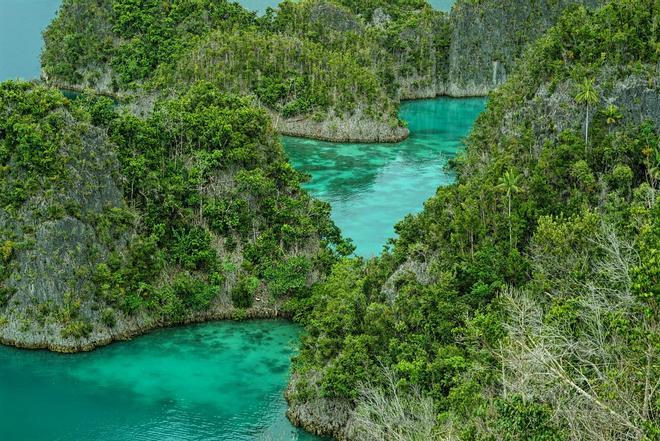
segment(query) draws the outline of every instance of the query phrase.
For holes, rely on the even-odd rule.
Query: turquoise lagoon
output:
[[[0,439],[4,441],[194,441],[209,440],[246,441],[250,440],[279,441],[319,439],[292,427],[285,416],[286,404],[283,394],[289,373],[290,359],[298,344],[299,328],[285,321],[265,320],[246,322],[220,322],[158,330],[129,342],[121,342],[86,353],[64,355],[41,351],[29,351],[0,346]]]
[[[400,115],[408,124],[411,134],[406,141],[396,144],[338,144],[298,138],[283,138],[285,148],[295,168],[312,175],[312,180],[305,186],[314,196],[331,204],[333,219],[345,235],[353,239],[356,246],[356,254],[367,257],[377,255],[390,237],[394,236],[394,225],[407,214],[417,212],[423,208],[424,201],[434,194],[437,187],[450,184],[455,180],[454,174],[446,170],[447,161],[461,150],[462,140],[469,132],[478,114],[484,109],[486,100],[481,98],[453,99],[448,97],[404,102],[401,107]]]

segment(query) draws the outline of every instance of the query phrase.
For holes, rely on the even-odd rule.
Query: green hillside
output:
[[[651,0],[617,0],[592,13],[581,7],[569,12],[527,52],[513,76],[490,97],[489,105],[467,141],[467,152],[455,162],[459,183],[438,190],[420,215],[406,217],[399,225],[391,251],[372,261],[346,260],[336,266],[326,282],[315,288],[308,299],[298,302],[298,318],[308,330],[289,390],[291,419],[309,430],[350,439],[501,439],[513,440],[606,439],[654,439],[659,434],[657,394],[651,385],[658,381],[658,328],[660,217],[657,201],[660,159],[657,5]]]

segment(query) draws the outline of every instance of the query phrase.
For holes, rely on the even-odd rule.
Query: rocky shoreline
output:
[[[145,316],[134,317],[118,320],[115,326],[106,330],[93,332],[89,338],[81,339],[65,338],[61,337],[55,338],[49,333],[40,334],[44,337],[29,341],[16,337],[16,330],[8,324],[0,328],[0,344],[23,349],[46,350],[54,352],[71,354],[81,352],[88,352],[100,347],[105,346],[117,341],[127,341],[157,329],[222,320],[235,320],[290,319],[290,315],[275,307],[273,308],[258,306],[247,309],[227,308],[216,308],[212,310],[196,313],[178,321],[167,321],[155,319]]]
[[[410,133],[408,128],[399,126],[393,127],[386,122],[363,118],[356,116],[346,118],[332,117],[322,121],[316,121],[304,118],[283,119],[276,114],[271,114],[275,128],[282,135],[299,137],[331,142],[364,143],[396,143],[405,140]]]
[[[296,390],[300,382],[304,381],[299,374],[294,372],[291,376],[285,395],[288,405],[286,416],[295,426],[302,428],[306,431],[318,436],[329,436],[339,441],[346,441],[350,439],[349,432],[351,414],[353,407],[348,400],[320,398],[305,401],[296,399]],[[314,384],[314,380],[304,379]]]

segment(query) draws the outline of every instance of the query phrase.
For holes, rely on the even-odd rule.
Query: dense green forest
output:
[[[465,154],[455,161],[459,183],[439,190],[419,215],[406,217],[398,226],[390,251],[373,260],[347,259],[336,265],[328,279],[314,288],[310,296],[296,299],[296,317],[308,329],[289,390],[292,419],[310,430],[350,439],[481,439],[530,440],[657,439],[660,434],[659,380],[660,210],[657,202],[660,176],[658,3],[652,0],[615,0],[592,14],[580,6],[564,14],[557,25],[528,50],[512,78],[491,95],[487,109],[469,137]]]
[[[435,96],[435,82],[447,57],[449,28],[446,16],[421,0],[368,4],[314,0],[287,2],[259,17],[235,4],[224,1],[199,1],[67,0],[45,34],[46,47],[42,56],[43,75],[49,84],[81,90],[86,87],[115,96],[131,97],[143,108],[149,108],[154,95],[167,95],[198,80],[210,81],[228,92],[253,95],[258,103],[275,115],[275,125],[279,132],[337,140],[396,141],[405,138],[409,132],[397,114],[400,97]]]
[[[299,186],[305,178],[289,165],[271,127],[268,114],[252,105],[249,99],[225,94],[209,83],[198,83],[177,97],[157,102],[152,113],[143,119],[117,107],[109,98],[86,96],[71,101],[55,90],[18,81],[0,84],[0,188],[2,248],[0,306],[3,339],[37,345],[47,344],[62,350],[124,332],[135,332],[135,319],[141,328],[214,316],[269,315],[279,310],[282,299],[304,290],[330,268],[337,255],[352,252],[329,217],[330,206],[310,198]]]
[[[651,440],[660,439],[660,331],[660,209],[657,202],[660,185],[660,2],[655,0],[525,2],[526,8],[495,8],[490,0],[459,0],[450,16],[434,10],[423,0],[289,0],[259,16],[225,0],[64,0],[59,14],[46,31],[42,65],[45,83],[5,82],[0,89],[0,342],[72,352],[168,324],[222,318],[291,316],[306,329],[287,392],[290,420],[314,433],[355,440]],[[447,91],[457,68],[474,90],[495,90],[465,144],[465,153],[450,162],[458,182],[438,190],[419,214],[406,216],[396,227],[397,235],[377,259],[350,258],[353,248],[330,219],[330,206],[311,198],[300,186],[308,178],[291,168],[276,132],[339,140],[396,141],[408,134],[397,114],[400,99],[434,96]],[[54,87],[88,91],[70,100]],[[451,54],[469,45],[478,56]],[[528,15],[507,22],[511,9]],[[499,69],[503,60],[516,70],[503,74]],[[531,47],[526,43],[548,29]]]
[[[50,84],[77,89],[88,88],[119,96],[136,95],[142,106],[150,107],[149,96],[177,90],[200,78],[211,81],[228,91],[254,95],[258,102],[276,115],[275,126],[281,133],[325,138],[330,140],[397,141],[408,135],[397,115],[398,100],[443,95],[460,96],[485,95],[505,79],[525,47],[555,22],[563,9],[580,5],[595,7],[604,0],[560,0],[549,2],[513,2],[458,0],[450,15],[435,10],[424,0],[376,1],[322,0],[284,1],[260,17],[229,1],[157,0],[65,0],[56,19],[45,32],[46,47],[42,56],[43,76]]]

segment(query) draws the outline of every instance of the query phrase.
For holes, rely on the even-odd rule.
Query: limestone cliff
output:
[[[507,76],[514,70],[516,61],[522,54],[527,46],[533,42],[555,23],[566,8],[581,5],[591,8],[605,3],[601,0],[537,0],[533,1],[467,0],[458,0],[451,10],[451,42],[449,50],[447,80],[438,93],[456,97],[485,95],[506,80]]]
[[[155,104],[151,115],[143,119],[119,109],[107,98],[83,97],[73,103],[56,90],[28,83],[0,82],[0,312],[0,342],[28,348],[44,348],[65,352],[86,350],[162,326],[215,319],[278,317],[285,299],[310,287],[326,271],[316,258],[331,262],[334,254],[324,244],[337,243],[339,231],[330,221],[328,206],[310,198],[299,186],[301,177],[289,166],[265,111],[250,106],[249,100],[226,96],[208,84],[195,85],[186,95]]]

